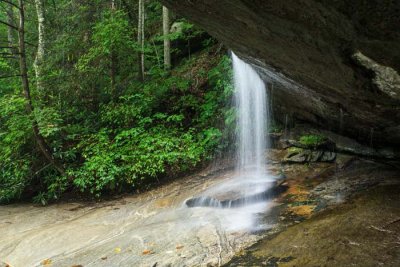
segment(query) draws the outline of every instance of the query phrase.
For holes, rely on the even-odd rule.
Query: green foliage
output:
[[[24,107],[25,101],[20,97],[10,95],[6,95],[0,98],[0,152],[0,203],[6,202],[19,197],[27,184],[30,176],[30,157],[25,152],[25,148],[31,140],[31,120],[26,116]]]
[[[87,191],[98,196],[104,191],[113,191],[130,188],[135,188],[145,183],[150,183],[167,173],[174,174],[183,172],[197,165],[205,154],[217,144],[220,134],[217,129],[210,128],[196,136],[191,128],[186,132],[180,132],[162,125],[150,128],[138,127],[119,132],[112,140],[109,133],[104,130],[88,138],[80,144],[85,162],[81,167],[69,170],[69,175],[75,177],[74,184],[83,191]],[[165,123],[171,122],[178,117],[165,117]],[[144,118],[145,121],[153,121],[149,118]],[[139,123],[146,126],[147,122]]]
[[[168,36],[172,41],[182,39],[189,39],[195,36],[196,36],[200,35],[204,33],[204,31],[196,27],[185,19],[180,19],[175,22],[176,27],[175,31],[169,34]],[[164,36],[161,37],[164,38]]]
[[[180,94],[188,91],[192,85],[179,74],[166,78],[161,74],[146,82],[141,93],[129,94],[125,96],[121,96],[117,102],[111,102],[102,106],[100,114],[100,121],[104,128],[98,132],[84,137],[82,142],[76,147],[84,159],[84,164],[69,169],[69,175],[75,178],[74,183],[81,191],[86,192],[99,196],[105,191],[118,192],[122,190],[129,190],[153,183],[165,175],[173,176],[196,167],[202,160],[210,158],[216,149],[221,149],[221,141],[223,134],[219,129],[209,126],[224,120],[224,111],[225,98],[230,97],[232,90],[228,75],[225,71],[229,70],[229,59],[225,56],[218,65],[210,69],[208,79],[214,86],[202,96]],[[196,128],[188,127],[185,112],[196,112],[192,119],[197,124]],[[185,65],[178,68],[182,75],[193,66],[193,62],[188,61]]]
[[[48,204],[48,199],[47,194],[43,192],[39,192],[33,199],[33,202],[38,204],[42,204],[44,206]]]
[[[171,178],[191,171],[227,148],[234,128],[235,111],[226,105],[232,94],[231,80],[232,76],[230,58],[216,52],[215,41],[201,30],[178,16],[173,22],[178,22],[180,29],[167,36],[173,41],[172,54],[173,68],[168,72],[164,70],[162,60],[163,43],[161,5],[158,1],[146,1],[145,60],[146,77],[144,82],[138,81],[138,53],[141,49],[136,42],[137,28],[136,21],[137,2],[117,2],[117,10],[110,10],[110,1],[100,0],[92,1],[60,0],[54,9],[50,4],[46,9],[47,28],[46,59],[42,80],[45,89],[38,91],[36,87],[33,65],[36,47],[27,45],[27,56],[34,114],[27,115],[19,77],[3,80],[0,84],[0,203],[6,203],[27,195],[35,194],[33,201],[44,205],[53,200],[59,199],[65,191],[78,191],[98,197],[105,193],[114,193],[145,188],[166,177]],[[67,176],[61,176],[42,154],[36,143],[32,128],[32,121],[36,122],[40,132],[51,148],[52,155],[67,169]],[[33,43],[37,41],[37,20],[34,3],[26,3],[26,39]],[[17,62],[0,58],[0,72],[12,75],[19,72]],[[6,37],[6,27],[0,27],[0,36]]]
[[[30,163],[28,159],[11,160],[2,158],[0,164],[0,203],[6,203],[12,200],[20,197],[22,193],[29,181],[30,167]]]
[[[306,146],[317,146],[321,144],[326,141],[326,137],[319,135],[304,135],[306,136],[301,136],[299,142],[300,140],[300,143]]]
[[[147,97],[143,94],[133,94],[120,97],[119,102],[111,102],[102,106],[101,108],[100,115],[101,121],[103,125],[107,125],[115,127],[129,127],[133,125],[151,111],[151,107],[152,101],[151,97]]]
[[[59,111],[52,107],[45,107],[41,109],[36,109],[34,115],[37,122],[38,123],[41,134],[45,137],[49,137],[57,135],[61,130],[61,126],[63,122],[63,120]]]
[[[229,102],[233,95],[234,87],[232,83],[233,75],[231,64],[231,59],[227,56],[223,56],[216,66],[208,72],[208,78],[209,84],[212,89],[205,96],[205,102],[201,107],[202,112],[200,116],[199,125],[206,125],[210,123],[213,125],[219,125],[223,126],[221,134],[221,142],[219,145],[219,152],[227,148],[232,143],[233,134],[235,130],[236,112],[235,108],[231,107]]]
[[[125,14],[121,11],[110,12],[112,11],[106,11],[102,20],[100,21],[93,27],[92,46],[87,53],[80,58],[77,65],[77,68],[82,71],[97,71],[100,63],[104,62],[107,65],[107,56],[110,56],[113,51],[118,50],[118,52],[124,51],[131,52],[138,51],[139,47],[133,40]]]
[[[284,130],[282,125],[276,123],[272,123],[269,127],[269,133],[280,133]]]

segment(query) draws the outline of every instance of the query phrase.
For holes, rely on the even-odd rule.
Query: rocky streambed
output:
[[[217,186],[233,176],[233,170],[211,168],[146,193],[98,203],[62,203],[43,207],[27,204],[18,204],[0,207],[0,261],[5,266],[127,266],[235,266],[346,266],[350,264],[357,266],[400,266],[400,173],[395,167],[347,155],[337,154],[334,162],[283,163],[287,150],[274,150],[269,153],[269,171],[284,180],[288,190],[272,201],[259,203],[257,207],[247,207],[231,209],[218,209],[206,207],[187,208],[184,201],[197,196],[213,186]]]
[[[271,267],[286,266],[400,266],[400,191],[399,174],[383,165],[368,161],[358,160],[344,170],[332,176],[326,177],[312,177],[323,181],[316,186],[311,185],[316,181],[310,181],[298,184],[298,193],[286,195],[286,199],[298,199],[301,203],[289,201],[287,203],[288,207],[280,219],[283,229],[272,231],[261,241],[239,254],[225,266],[267,266]],[[289,217],[295,215],[301,216],[294,223]],[[290,222],[283,227],[285,221]]]

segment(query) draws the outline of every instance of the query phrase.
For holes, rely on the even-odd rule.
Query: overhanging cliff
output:
[[[260,70],[271,91],[275,112],[281,119],[285,118],[312,123],[321,127],[339,132],[368,143],[372,138],[374,144],[400,146],[400,77],[398,73],[400,68],[400,1],[378,0],[365,1],[361,0],[348,1],[342,0],[294,0],[288,1],[270,0],[162,0],[163,4],[202,27]]]

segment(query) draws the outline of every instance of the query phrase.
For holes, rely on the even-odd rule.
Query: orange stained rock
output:
[[[288,211],[299,216],[303,216],[307,217],[311,215],[313,212],[316,206],[314,205],[301,205],[299,206],[293,206],[288,208]]]
[[[42,261],[41,264],[45,266],[48,266],[52,264],[52,260],[50,259],[46,259]]]
[[[143,255],[153,254],[154,253],[150,250],[147,249],[143,251],[142,254]]]

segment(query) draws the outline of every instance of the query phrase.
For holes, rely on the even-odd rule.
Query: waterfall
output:
[[[268,115],[266,90],[265,85],[255,70],[249,65],[232,53],[232,59],[234,75],[235,93],[235,105],[237,112],[237,139],[238,143],[237,154],[237,168],[240,174],[249,172],[257,176],[261,176],[265,175],[265,154],[267,136],[266,133],[268,125]]]
[[[232,229],[258,229],[266,227],[258,223],[257,215],[267,211],[272,199],[276,197],[286,190],[285,186],[276,186],[275,178],[268,174],[265,155],[268,142],[267,134],[269,123],[269,102],[267,98],[266,86],[253,67],[243,61],[232,52],[232,58],[235,90],[234,99],[237,116],[236,141],[237,153],[236,169],[229,178],[219,183],[208,188],[199,196],[188,199],[185,202],[186,207],[195,208],[213,208],[218,211],[219,220],[224,223],[227,228]]]

